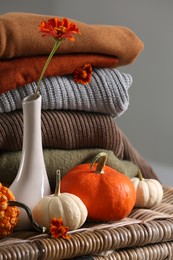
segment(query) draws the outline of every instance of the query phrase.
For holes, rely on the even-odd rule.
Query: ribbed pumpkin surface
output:
[[[61,182],[61,192],[68,192],[74,194],[79,197],[83,201],[86,206],[88,210],[88,218],[96,220],[119,220],[123,218],[128,216],[133,208],[136,200],[136,195],[135,191],[134,186],[130,178],[120,173],[108,166],[104,166],[104,173],[96,173],[94,170],[90,171],[90,163],[87,164],[79,165],[75,167],[66,174],[63,178]],[[93,169],[97,165],[95,162]]]

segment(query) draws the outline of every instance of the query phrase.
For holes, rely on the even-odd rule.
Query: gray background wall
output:
[[[126,26],[132,29],[144,42],[145,48],[135,63],[119,68],[120,72],[130,73],[133,78],[133,85],[129,91],[130,99],[130,104],[129,108],[124,115],[116,121],[126,134],[129,139],[145,159],[149,161],[160,177],[165,184],[173,185],[173,83],[172,85],[173,68],[173,1],[169,0],[164,1],[160,0],[148,0],[144,1],[140,0],[109,0],[105,1],[93,0],[81,1],[83,0],[65,0],[61,1],[55,0],[1,0],[0,5],[0,13],[9,12],[30,12],[72,18],[88,23],[109,24],[113,24]]]

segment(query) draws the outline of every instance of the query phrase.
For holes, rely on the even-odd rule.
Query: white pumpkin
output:
[[[57,172],[58,178],[56,186],[55,193],[54,194],[43,197],[35,206],[32,213],[34,218],[37,223],[44,226],[49,229],[51,220],[55,217],[56,218],[62,218],[64,226],[68,226],[70,230],[74,230],[78,228],[83,225],[83,224],[86,220],[88,213],[87,209],[85,205],[80,198],[75,195],[68,193],[60,193],[60,174],[58,170]]]
[[[134,185],[136,192],[136,200],[135,207],[150,208],[160,203],[161,203],[163,196],[163,188],[159,181],[158,181],[154,179],[147,179],[143,178],[141,173],[139,171],[138,177],[135,177],[131,179]]]

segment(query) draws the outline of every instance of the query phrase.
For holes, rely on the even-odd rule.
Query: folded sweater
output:
[[[44,78],[41,83],[40,93],[42,97],[42,110],[54,109],[58,110],[62,109],[67,110],[74,110],[92,112],[96,112],[108,114],[113,117],[117,117],[123,114],[127,110],[129,103],[129,97],[128,92],[129,88],[132,84],[132,78],[130,74],[120,73],[117,69],[105,68],[94,68],[92,74],[91,82],[84,85],[77,83],[75,83],[71,75],[64,76],[48,77]],[[22,108],[22,102],[23,98],[34,93],[37,86],[37,82],[33,82],[15,90],[8,91],[0,95],[0,113],[6,112],[10,112],[14,110]]]
[[[24,57],[16,58],[8,60],[0,60],[0,94],[12,89],[16,89],[18,87],[23,86],[34,81],[38,81],[39,78],[45,63],[47,59],[47,56],[34,56],[30,57]],[[45,73],[44,72],[44,77],[55,76],[60,76],[70,74],[72,74],[77,67],[82,67],[86,64],[90,64],[94,67],[103,68],[113,68],[118,67],[118,59],[114,56],[99,54],[89,54],[85,53],[81,54],[79,52],[78,54],[54,55],[52,59]]]
[[[131,161],[139,167],[144,177],[157,178],[157,176],[148,163],[138,152],[129,141],[125,134],[120,130],[114,119],[110,116],[102,114],[72,111],[60,111],[54,110],[52,111],[42,111],[41,117],[42,127],[42,140],[43,148],[72,150],[74,149],[99,148],[108,150],[112,150],[119,159]],[[23,133],[23,115],[21,110],[13,112],[0,114],[0,151],[19,151],[22,149]]]
[[[68,171],[74,167],[80,164],[91,162],[96,155],[101,152],[107,153],[108,157],[106,164],[107,165],[130,177],[131,178],[136,176],[138,172],[138,168],[132,162],[120,160],[114,155],[113,151],[102,149],[80,149],[76,150],[50,149],[44,149],[43,152],[46,169],[49,180],[51,187],[52,192],[55,190],[56,176],[56,172],[58,168],[61,172],[61,177],[65,176]],[[20,163],[21,157],[21,152],[20,151],[16,152],[0,152],[0,182],[4,183],[9,186],[13,181],[18,171]]]
[[[137,57],[144,47],[143,43],[135,33],[130,29],[126,27],[114,25],[102,25],[88,24],[76,20],[70,19],[69,20],[77,25],[81,32],[81,35],[76,35],[74,43],[66,39],[60,46],[57,51],[59,54],[76,53],[100,53],[115,56],[119,59],[119,65],[126,65],[133,62]],[[42,37],[42,33],[38,32],[38,27],[43,20],[47,21],[47,20],[55,17],[45,15],[19,12],[7,13],[0,15],[0,59],[5,59],[17,57],[39,55],[48,55],[52,49],[55,40],[51,37]]]

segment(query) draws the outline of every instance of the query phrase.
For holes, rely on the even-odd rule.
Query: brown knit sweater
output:
[[[120,159],[132,161],[134,163],[139,167],[144,177],[158,178],[150,166],[132,145],[127,138],[124,133],[120,130],[115,121],[111,116],[101,114],[72,111],[60,111],[54,110],[52,111],[42,111],[41,120],[42,118],[42,130],[43,148],[58,149],[68,149],[95,148],[100,148],[110,150],[112,150],[116,156]],[[0,115],[0,151],[20,151],[22,148],[23,124],[23,118],[22,111],[16,111],[12,113],[4,113]]]
[[[94,53],[105,54],[115,56],[119,59],[119,65],[126,65],[133,62],[144,48],[144,44],[132,30],[126,27],[114,25],[101,25],[87,24],[76,20],[68,19],[77,25],[81,32],[81,35],[76,35],[74,43],[66,40],[63,43],[58,49],[58,54],[77,53]],[[19,13],[8,13],[0,15],[0,59],[5,59],[17,57],[29,56],[36,55],[36,56],[49,54],[54,44],[52,37],[45,37],[43,38],[41,33],[38,33],[38,27],[42,21],[46,21],[54,17],[39,14],[23,13],[17,12]]]

